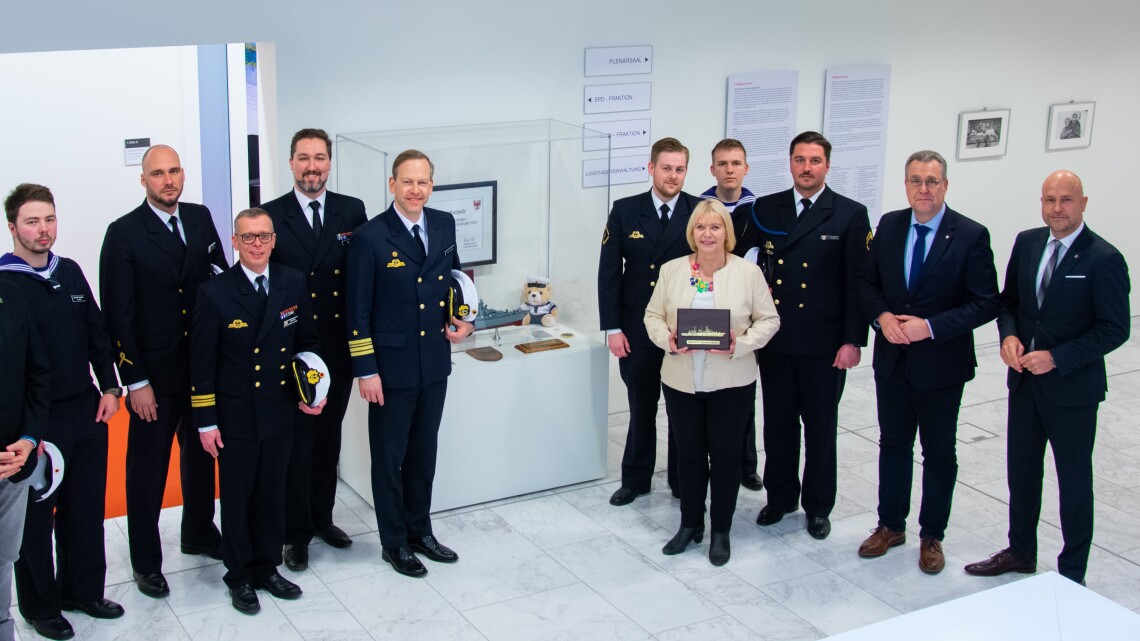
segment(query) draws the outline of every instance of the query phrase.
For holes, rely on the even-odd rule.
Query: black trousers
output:
[[[656,420],[661,392],[660,370],[665,352],[653,345],[631,345],[630,354],[618,360],[620,375],[626,386],[630,416],[622,464],[622,475],[621,486],[640,492],[648,492],[651,488],[651,481],[656,462],[657,427]],[[670,419],[667,440],[667,478],[670,488],[678,488],[674,433]]]
[[[325,408],[319,416],[307,415],[296,409],[296,421],[286,481],[285,516],[285,544],[308,544],[316,531],[327,527],[333,523],[332,513],[335,502],[337,482],[337,471],[342,439],[342,424],[353,387],[351,370],[332,372],[332,379]]]
[[[801,502],[801,484],[799,476],[801,421],[802,416],[805,461],[802,488],[802,504],[807,517],[828,517],[835,504],[837,484],[837,461],[836,446],[839,400],[846,373],[832,366],[833,356],[779,354],[761,350],[758,356],[763,403],[765,460],[764,481],[767,488],[768,503],[779,509],[792,509]]]
[[[696,527],[703,525],[706,489],[711,495],[709,512],[712,531],[722,533],[730,530],[740,485],[741,471],[740,447],[748,418],[747,404],[755,398],[756,386],[752,383],[746,386],[689,394],[664,386],[666,407],[675,432],[681,500],[682,527]]]
[[[923,464],[922,495],[919,517],[920,537],[942,540],[948,523],[957,471],[956,452],[956,426],[964,385],[933,389],[915,389],[904,362],[899,364],[891,376],[875,380],[880,434],[878,506],[879,525],[898,531],[904,531],[909,510],[913,468],[913,448],[917,432],[922,449]],[[914,372],[913,377],[920,377],[922,372]]]
[[[28,500],[20,558],[15,564],[15,580],[20,613],[27,619],[49,619],[60,615],[60,600],[91,601],[103,598],[106,567],[104,536],[104,517],[108,448],[107,424],[95,421],[100,394],[93,388],[81,395],[50,404],[48,427],[44,438],[58,447],[65,458],[65,475],[62,485],[48,498],[40,502]],[[52,537],[55,533],[55,556],[53,560]]]
[[[757,473],[758,469],[758,456],[757,451],[756,428],[755,397],[750,402],[750,403],[743,441],[742,456],[742,478],[747,475]]]
[[[384,405],[369,403],[369,435],[373,499],[382,547],[397,548],[407,545],[408,540],[433,534],[429,517],[435,471],[439,429],[448,385],[445,381],[410,389],[384,389]]]
[[[1095,440],[1098,404],[1064,408],[1050,401],[1033,375],[1024,374],[1017,388],[1010,392],[1008,414],[1007,473],[1010,495],[1010,517],[1009,542],[1013,554],[1021,559],[1037,560],[1036,532],[1041,509],[1043,462],[1046,443],[1051,444],[1056,466],[1060,497],[1060,518],[1064,544],[1058,559],[1058,573],[1078,583],[1084,579],[1093,536],[1094,510],[1092,453]]]
[[[222,537],[213,522],[215,507],[214,459],[203,450],[197,431],[190,422],[189,395],[157,395],[157,420],[149,423],[133,412],[128,401],[127,408],[130,415],[126,464],[126,494],[128,533],[131,561],[134,571],[145,574],[162,572],[162,554],[158,523],[167,477],[172,440],[177,433],[180,449],[180,470],[183,504],[181,527],[181,544],[195,547],[206,548],[218,546]]]
[[[226,437],[223,424],[222,440],[225,446],[219,450],[218,460],[221,502],[223,559],[227,571],[222,579],[230,588],[263,580],[274,573],[282,561],[282,547],[284,540],[284,486],[293,432],[291,427],[283,430],[281,435],[263,440]]]

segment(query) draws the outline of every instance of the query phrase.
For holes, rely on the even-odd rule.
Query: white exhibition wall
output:
[[[1131,32],[1140,19],[1138,3],[1112,1],[1013,3],[972,0],[948,3],[818,1],[813,3],[775,3],[750,0],[574,2],[424,0],[416,3],[345,0],[320,7],[294,2],[204,0],[179,14],[160,11],[138,0],[101,5],[69,1],[67,21],[58,20],[61,4],[19,1],[18,17],[0,22],[0,53],[251,41],[276,43],[278,159],[263,160],[263,173],[276,170],[279,185],[286,185],[288,136],[299,127],[319,126],[336,133],[549,118],[575,123],[623,118],[619,115],[581,116],[582,85],[649,79],[653,84],[653,110],[628,116],[652,118],[653,136],[676,135],[694,151],[689,192],[708,187],[707,150],[724,134],[725,76],[734,73],[786,68],[799,70],[799,129],[821,127],[824,72],[830,66],[879,63],[891,64],[890,122],[887,143],[888,182],[883,198],[886,209],[905,207],[900,167],[909,153],[920,148],[938,149],[951,160],[948,204],[988,225],[1000,274],[1017,231],[1040,223],[1037,198],[1041,181],[1052,170],[1069,167],[1085,179],[1089,225],[1118,244],[1133,265],[1140,265],[1140,242],[1130,215],[1131,161],[1110,154],[1140,144],[1140,119],[1127,115],[1140,100],[1140,46]],[[46,146],[91,146],[101,124],[97,92],[42,77],[28,91],[58,91],[62,99],[87,101],[96,116],[67,129],[47,118],[21,124],[15,156],[36,155]],[[956,162],[957,113],[985,107],[1012,109],[1008,154],[1000,159]],[[1098,103],[1091,149],[1047,153],[1044,148],[1049,104],[1092,99]],[[654,45],[654,72],[648,77],[583,78],[583,48],[642,44]],[[100,82],[99,92],[142,92],[154,98],[178,67],[140,68],[137,75]],[[118,179],[74,190],[117,213],[133,200],[115,193],[131,181]],[[46,165],[29,178],[70,190],[95,168],[60,171]],[[623,197],[648,187],[614,187],[611,198]],[[108,149],[105,170],[122,163]],[[605,212],[582,212],[598,220],[599,235]],[[177,99],[167,95],[169,109],[178,109]],[[992,341],[993,331],[983,331],[978,339]],[[4,173],[13,183],[26,177]]]

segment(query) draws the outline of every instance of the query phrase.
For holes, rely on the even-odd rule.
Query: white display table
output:
[[[1010,641],[1014,640],[1051,641],[1119,640],[1140,638],[1140,616],[1112,601],[1053,572],[1047,572],[847,632],[828,638],[835,641],[880,641],[884,639],[920,639],[924,641]]]
[[[569,327],[560,325],[549,328],[530,326],[500,328],[498,345],[493,330],[481,330],[453,349],[453,364],[439,439],[437,466],[432,505],[434,512],[601,478],[606,474],[608,351],[604,345]],[[355,391],[345,419],[339,476],[365,500],[372,504],[366,404]],[[559,337],[571,346],[527,355],[514,348],[515,344]],[[498,362],[480,362],[463,352],[468,348],[492,346],[504,355]]]

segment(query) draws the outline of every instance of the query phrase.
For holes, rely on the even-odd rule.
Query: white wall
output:
[[[1140,245],[1131,214],[1132,158],[1112,155],[1113,150],[1132,150],[1140,141],[1140,119],[1128,115],[1140,101],[1140,46],[1132,32],[1140,17],[1138,3],[1106,0],[1001,3],[985,0],[944,3],[822,1],[780,4],[750,0],[687,2],[584,0],[574,2],[424,0],[410,3],[345,0],[318,8],[297,2],[203,0],[191,8],[162,12],[139,0],[121,0],[113,4],[23,2],[0,25],[0,52],[253,41],[277,43],[278,135],[282,143],[299,127],[319,126],[336,133],[543,118],[581,122],[583,47],[640,44],[654,45],[653,135],[676,135],[694,151],[689,191],[707,188],[707,151],[724,133],[725,76],[737,72],[789,68],[800,70],[799,129],[821,127],[824,72],[829,66],[888,62],[893,70],[887,151],[889,179],[913,150],[932,147],[951,159],[948,204],[990,226],[999,274],[1018,230],[1039,224],[1039,183],[1052,169],[1071,168],[1085,179],[1090,226],[1117,243],[1131,263],[1140,266]],[[954,162],[958,112],[986,107],[1012,108],[1008,154],[1000,160]],[[1044,144],[1048,104],[1076,99],[1098,101],[1092,148],[1046,154]],[[163,73],[140,71],[137,77],[111,82],[106,90],[145,89],[162,80]],[[91,135],[45,126],[44,136],[57,145],[91,144]],[[906,206],[901,180],[887,184],[883,204],[889,209]],[[45,168],[33,178],[61,188],[79,178]],[[286,143],[276,164],[267,158],[262,166],[287,184]],[[611,190],[613,199],[631,194],[647,186],[624,186]],[[72,100],[92,100],[92,93],[73,91]],[[99,186],[108,194],[119,184]]]
[[[0,154],[1,198],[20,182],[43,183],[53,191],[60,226],[55,252],[79,261],[96,293],[98,256],[107,223],[137,207],[146,195],[140,183],[141,167],[124,165],[124,139],[149,136],[153,144],[166,143],[178,150],[185,168],[200,166],[196,53],[194,47],[165,47],[161,48],[0,55],[0,86],[5,88],[0,105],[0,122],[4,123],[6,149]],[[188,168],[184,199],[201,203],[200,177]],[[11,251],[10,237],[0,241],[2,251]]]

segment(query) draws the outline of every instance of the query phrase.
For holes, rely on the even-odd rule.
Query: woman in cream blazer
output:
[[[709,558],[714,565],[724,565],[730,558],[729,534],[741,476],[741,449],[750,408],[755,402],[757,369],[754,351],[764,346],[778,330],[779,318],[763,275],[756,265],[731,254],[736,239],[729,213],[719,201],[709,199],[697,205],[689,220],[685,236],[695,253],[663,264],[644,318],[650,340],[666,351],[661,371],[666,408],[676,438],[682,517],[680,530],[663,548],[664,554],[679,554],[691,542],[700,543],[704,533],[704,498],[711,481],[710,517],[712,529]],[[728,350],[679,350],[676,343],[677,309],[683,307],[729,309],[732,342]]]

